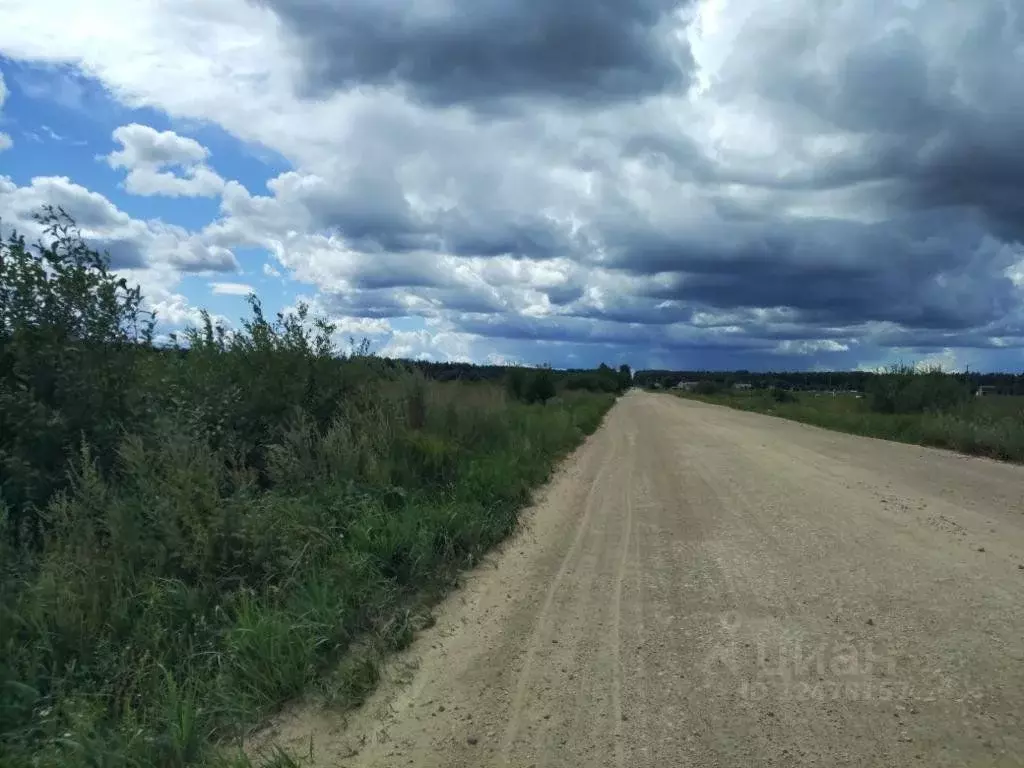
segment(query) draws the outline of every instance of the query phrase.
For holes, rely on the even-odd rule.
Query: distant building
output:
[[[997,387],[990,385],[981,385],[976,392],[976,396],[981,397],[995,395],[997,394]]]
[[[695,381],[680,381],[672,388],[679,390],[689,391],[690,392],[695,391],[699,383]]]
[[[745,391],[752,390],[754,386],[750,383],[744,382],[738,382],[733,384],[733,389],[736,390]]]

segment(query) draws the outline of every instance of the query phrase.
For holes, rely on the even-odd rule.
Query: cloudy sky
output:
[[[63,205],[122,272],[141,284],[165,331],[188,324],[202,307],[236,322],[252,289],[274,310],[305,300],[338,323],[342,337],[369,338],[379,353],[414,357],[577,366],[627,362],[638,367],[787,369],[872,367],[894,360],[936,360],[950,367],[1021,370],[1024,362],[1024,7],[1016,0],[226,0],[0,0],[0,220],[31,234],[31,213],[45,202]]]

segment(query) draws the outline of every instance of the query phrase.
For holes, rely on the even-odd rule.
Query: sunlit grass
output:
[[[560,458],[598,425],[613,396],[571,392],[542,406],[510,400],[499,384],[433,384],[412,375],[388,382],[357,408],[346,408],[322,431],[299,413],[266,450],[268,487],[200,436],[167,424],[153,434],[124,437],[113,473],[99,472],[86,449],[79,456],[72,485],[46,508],[43,544],[34,550],[12,548],[10,529],[0,532],[4,575],[0,621],[0,709],[4,766],[188,766],[223,758],[210,745],[228,747],[284,702],[312,690],[336,706],[358,705],[375,685],[382,657],[409,644],[417,629],[429,623],[429,605],[450,588],[457,570],[471,566],[516,526],[517,513]],[[268,764],[287,765],[288,756],[275,754]]]
[[[765,413],[844,432],[904,442],[945,448],[961,452],[1024,463],[1024,397],[1000,396],[973,397],[950,410],[889,414],[872,411],[870,399],[847,394],[811,393],[794,393],[795,402],[777,402],[768,391],[737,392],[728,391],[710,395],[678,393],[682,396],[740,409]]]

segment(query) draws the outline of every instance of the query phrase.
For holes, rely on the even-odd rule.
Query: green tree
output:
[[[556,395],[556,390],[555,381],[552,371],[547,368],[542,368],[535,373],[530,382],[528,394],[528,398],[529,402],[538,403],[545,403]]]
[[[141,310],[141,292],[110,272],[108,256],[89,247],[66,211],[48,205],[36,217],[47,241],[29,245],[16,232],[0,245],[0,497],[10,508],[20,528],[29,505],[43,505],[67,480],[67,461],[84,440],[94,447],[97,460],[103,466],[113,457],[124,419],[143,415],[147,409],[132,384],[136,375],[140,347],[152,341],[153,316]]]
[[[623,364],[619,367],[618,374],[618,387],[620,391],[624,391],[630,388],[633,380],[631,368],[628,364]]]
[[[948,374],[937,368],[920,371],[906,365],[894,366],[887,372],[876,377],[869,389],[872,410],[883,413],[913,413],[950,411],[968,402],[971,394],[969,384],[959,376]]]
[[[527,385],[528,385],[526,373],[523,369],[516,367],[509,371],[505,381],[507,394],[514,400],[519,401],[525,401],[527,396]]]
[[[716,394],[720,391],[720,387],[714,380],[705,379],[698,382],[694,390],[697,394],[706,395],[712,395]]]

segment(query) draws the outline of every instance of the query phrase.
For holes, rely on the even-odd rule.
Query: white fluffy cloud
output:
[[[119,209],[106,198],[75,183],[66,177],[35,177],[29,186],[18,186],[10,177],[0,176],[0,218],[7,227],[12,227],[32,238],[42,233],[33,217],[45,204],[63,208],[74,220],[85,238],[97,247],[109,253],[112,266],[120,270],[163,269],[177,272],[221,272],[238,270],[238,262],[230,249],[207,243],[199,236],[182,228],[159,221],[134,219]]]
[[[193,139],[181,136],[171,131],[158,131],[148,126],[135,123],[114,129],[113,139],[122,145],[122,149],[112,153],[107,157],[112,167],[133,169],[137,167],[178,165],[188,167],[205,161],[209,155],[208,150]]]
[[[476,339],[475,335],[464,333],[440,332],[429,330],[418,331],[400,331],[392,334],[387,344],[379,351],[382,356],[418,360],[438,360],[450,362],[474,362],[473,346]]]
[[[111,168],[128,170],[124,188],[132,194],[148,196],[161,195],[174,197],[217,196],[224,187],[224,180],[204,163],[209,156],[208,150],[196,141],[169,131],[157,131],[151,127],[134,123],[117,128],[113,133],[113,138],[122,148],[109,154],[106,159]]]
[[[219,295],[247,296],[255,292],[253,288],[250,284],[231,282],[213,282],[209,284],[212,293]]]

